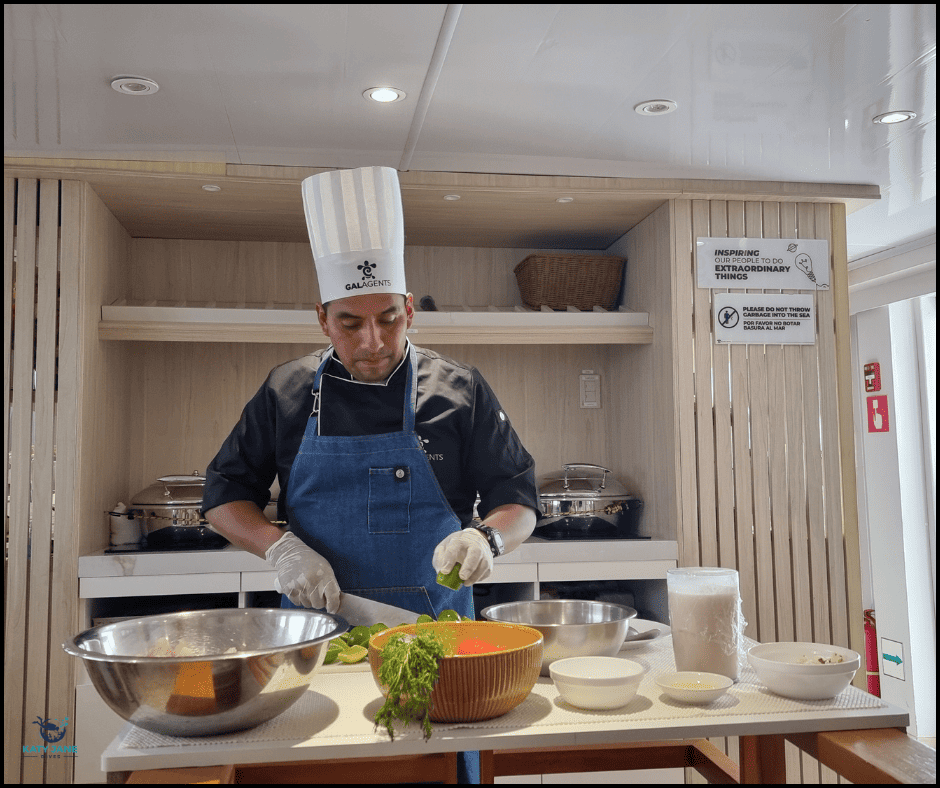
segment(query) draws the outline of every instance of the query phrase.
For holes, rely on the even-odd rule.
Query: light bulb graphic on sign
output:
[[[820,284],[817,280],[816,274],[813,267],[813,261],[810,255],[804,252],[800,252],[795,257],[794,262],[798,270],[805,274],[808,279],[815,284],[817,288],[827,289],[829,284]],[[796,251],[797,245],[792,243],[788,248],[788,251]]]
[[[816,283],[816,277],[813,268],[812,258],[807,253],[801,253],[796,256],[795,261],[796,266],[813,282]]]

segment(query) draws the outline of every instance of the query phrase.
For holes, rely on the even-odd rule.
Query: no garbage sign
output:
[[[775,344],[815,344],[815,321],[814,298],[813,294],[748,294],[714,293],[713,298],[715,342],[720,343]]]

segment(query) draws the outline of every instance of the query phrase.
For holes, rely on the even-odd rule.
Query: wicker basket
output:
[[[528,256],[516,266],[514,270],[522,299],[525,305],[533,309],[539,309],[544,305],[554,309],[566,309],[569,305],[583,311],[590,311],[597,305],[608,311],[615,306],[620,290],[626,259],[618,257],[604,256],[548,254],[534,254]]]

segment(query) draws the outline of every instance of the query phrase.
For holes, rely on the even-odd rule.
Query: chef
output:
[[[397,171],[381,166],[321,173],[303,181],[302,194],[322,302],[316,305],[320,327],[332,344],[326,349],[279,366],[271,372],[208,467],[203,506],[206,519],[233,543],[264,558],[275,568],[283,605],[339,610],[344,592],[434,616],[446,608],[473,618],[472,585],[490,576],[494,557],[517,548],[533,531],[538,506],[533,463],[490,387],[476,369],[411,344],[406,335],[414,316],[413,299],[405,284],[403,219]],[[285,531],[262,515],[275,476],[280,484],[277,519],[289,523]],[[457,592],[436,583],[437,571],[449,572],[458,562],[463,585]],[[476,496],[482,523],[472,520]]]

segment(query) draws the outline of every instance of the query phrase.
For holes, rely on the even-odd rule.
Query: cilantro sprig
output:
[[[431,693],[438,678],[440,661],[446,654],[445,647],[430,629],[418,626],[414,636],[402,633],[391,636],[381,652],[383,662],[379,669],[379,680],[389,688],[385,702],[375,716],[376,729],[382,724],[394,740],[394,724],[396,720],[407,724],[413,721],[420,721],[426,741],[432,734],[430,715]]]

